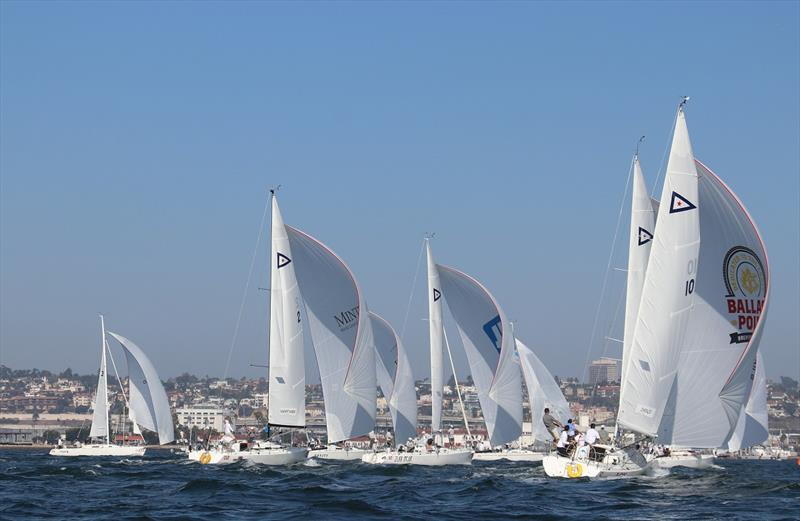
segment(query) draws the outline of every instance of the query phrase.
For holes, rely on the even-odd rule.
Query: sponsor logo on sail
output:
[[[346,310],[334,315],[334,317],[337,326],[341,332],[343,332],[354,327],[357,323],[359,315],[359,305],[350,309]]]
[[[483,329],[494,346],[499,354],[501,350],[501,341],[502,337],[501,320],[498,315],[483,325]]]
[[[673,191],[671,197],[669,213],[678,213],[696,209],[696,205],[691,202],[683,196],[677,192]]]
[[[750,340],[759,320],[764,307],[766,292],[766,274],[761,261],[757,254],[751,249],[744,246],[737,246],[730,249],[724,257],[723,268],[723,277],[726,289],[725,302],[730,321],[737,331],[730,333],[730,343],[744,343]]]

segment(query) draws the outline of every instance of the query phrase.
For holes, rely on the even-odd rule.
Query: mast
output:
[[[457,373],[456,373],[450,348],[448,340],[446,335],[446,331],[442,329],[443,333],[444,343],[446,347],[451,367],[456,390],[461,409],[465,427],[468,435],[471,439],[471,434],[466,414],[465,408],[463,403],[459,385],[457,379]]]
[[[102,314],[100,314],[101,326],[101,363],[100,370],[101,374],[100,383],[103,387],[103,396],[105,397],[104,410],[106,440],[106,444],[110,444],[109,412],[107,400],[107,372],[106,349],[106,343],[104,322],[104,318]],[[97,398],[96,400],[96,407],[97,405]],[[99,394],[99,388],[98,390],[98,396]]]

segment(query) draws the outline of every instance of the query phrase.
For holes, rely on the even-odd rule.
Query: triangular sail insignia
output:
[[[653,238],[652,233],[642,227],[638,227],[638,245],[641,246],[646,244],[650,242]]]
[[[433,298],[434,302],[438,301],[441,297],[441,293],[438,289],[434,288],[433,291]]]
[[[279,252],[277,254],[277,268],[279,269],[284,267],[288,265],[288,264],[292,262],[290,258],[283,254]]]
[[[671,195],[670,207],[669,214],[676,213],[692,210],[697,208],[696,205],[692,203],[686,198],[677,192],[673,191]]]

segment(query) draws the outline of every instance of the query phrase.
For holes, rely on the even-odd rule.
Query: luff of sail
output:
[[[696,162],[699,178],[700,234],[702,238],[698,261],[698,273],[691,316],[687,326],[679,365],[674,413],[665,418],[659,432],[659,438],[674,445],[699,448],[722,448],[737,426],[751,392],[758,347],[767,309],[770,277],[767,252],[756,226],[741,201],[723,181],[702,163]]]
[[[547,430],[542,421],[544,408],[549,408],[552,415],[564,424],[571,415],[569,405],[554,377],[532,350],[517,338],[516,344],[523,375],[528,391],[532,425],[532,435],[536,441],[547,441],[551,439],[551,435]]]
[[[429,340],[431,367],[431,390],[432,410],[431,427],[433,433],[441,430],[442,407],[444,378],[443,359],[443,331],[441,289],[440,279],[437,267],[434,262],[429,239],[426,239],[427,272],[428,286],[428,310]]]
[[[104,320],[101,314],[101,360],[98,378],[98,383],[96,392],[93,412],[92,423],[89,435],[90,438],[109,438],[109,421],[108,410],[107,387],[107,371],[106,344],[104,324]]]
[[[270,277],[269,396],[268,422],[272,425],[290,427],[305,427],[305,376],[303,330],[301,318],[301,297],[295,274],[292,251],[276,197],[273,192],[272,202]]]
[[[522,432],[522,403],[520,369],[514,358],[515,343],[511,327],[502,310],[488,290],[476,280],[462,272],[442,265],[437,265],[442,287],[442,292],[453,317],[457,323],[461,338],[466,351],[473,379],[478,390],[478,396],[491,443],[495,446],[510,442],[519,438]]]
[[[287,225],[286,229],[294,258],[295,274],[305,306],[311,336],[318,363],[325,406],[328,441],[334,443],[367,433],[374,429],[376,412],[376,367],[373,335],[366,305],[356,280],[349,268],[333,251],[312,237],[299,230]]]
[[[624,387],[626,370],[631,358],[630,354],[636,320],[638,315],[644,281],[651,249],[655,224],[655,215],[654,204],[649,196],[637,153],[634,158],[633,185],[632,195],[626,290],[626,302],[622,358],[622,375],[621,382]]]
[[[765,370],[762,356],[759,351],[756,360],[756,364],[751,392],[746,405],[739,417],[736,427],[727,443],[727,450],[735,451],[761,444],[767,440],[769,435],[768,424],[767,391]]]
[[[416,393],[413,374],[407,352],[393,327],[385,319],[370,310],[369,314],[375,342],[377,369],[377,380],[387,401],[394,427],[395,442],[399,445],[416,436],[417,412]]]
[[[160,445],[174,441],[174,432],[173,421],[168,399],[160,379],[152,363],[142,350],[135,343],[119,334],[108,332],[108,334],[119,342],[125,353],[128,366],[130,389],[128,399],[132,417],[139,426],[154,432],[158,433]]]
[[[667,169],[642,295],[630,350],[630,357],[621,391],[618,421],[622,426],[645,435],[657,436],[664,413],[679,391],[675,386],[679,357],[684,345],[686,331],[694,298],[700,242],[698,179],[690,140],[683,111],[679,108]]]

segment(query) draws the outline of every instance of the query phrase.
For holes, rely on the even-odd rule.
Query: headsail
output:
[[[515,440],[521,435],[522,413],[521,380],[519,367],[514,358],[515,343],[511,327],[502,310],[488,291],[479,282],[462,272],[442,265],[437,265],[446,302],[457,324],[468,357],[473,379],[478,389],[478,395],[491,443],[496,446]]]
[[[702,238],[693,304],[686,330],[679,366],[677,383],[678,389],[674,407],[674,418],[665,418],[658,436],[666,443],[682,446],[701,448],[722,447],[736,428],[751,393],[757,350],[766,312],[770,277],[767,253],[756,226],[741,202],[722,180],[698,161],[696,166],[699,176],[700,233]]]
[[[89,435],[90,438],[100,438],[104,437],[108,439],[109,435],[109,417],[107,393],[107,364],[106,351],[107,347],[106,342],[103,316],[101,314],[101,360],[94,406],[93,413],[92,423]]]
[[[377,367],[377,379],[387,401],[394,427],[396,444],[401,444],[416,436],[417,412],[416,391],[414,385],[414,379],[408,355],[399,337],[394,329],[385,319],[374,313],[369,312],[375,343]]]
[[[437,267],[433,260],[430,244],[430,240],[426,238],[427,270],[428,285],[429,337],[431,368],[431,373],[432,427],[432,432],[441,431],[442,406],[444,378],[443,361],[443,331],[441,289],[439,274]]]
[[[695,296],[700,240],[698,181],[692,149],[683,111],[679,108],[670,154],[641,300],[623,386],[621,391],[618,421],[622,426],[646,435],[656,435],[669,402],[673,402],[679,390],[675,386],[677,368]]]
[[[272,194],[272,215],[271,236],[272,248],[270,260],[270,326],[269,349],[269,403],[268,420],[271,425],[291,427],[305,427],[305,377],[303,331],[301,319],[301,297],[295,274],[292,251],[276,197]]]
[[[328,441],[333,443],[368,433],[374,428],[376,412],[376,365],[373,335],[365,301],[356,280],[348,267],[334,252],[312,237],[288,225],[286,229],[292,253],[295,272],[305,306],[311,335],[318,363],[325,403]]]
[[[552,415],[564,424],[571,415],[569,405],[554,377],[531,349],[516,338],[516,347],[518,352],[524,378],[528,391],[532,422],[532,433],[535,440],[548,441],[551,437],[542,421],[544,408],[549,408]]]
[[[654,235],[655,221],[655,205],[649,196],[637,153],[634,159],[633,182],[627,274],[625,319],[622,358],[622,385],[625,384],[626,367],[630,360],[631,345],[633,341],[634,329],[638,315],[644,281]]]
[[[109,331],[108,334],[117,340],[123,348],[126,356],[129,374],[129,405],[132,412],[131,416],[139,426],[158,433],[160,445],[174,441],[173,421],[168,399],[160,379],[152,363],[140,348],[127,338]]]
[[[728,451],[736,451],[766,442],[769,436],[768,421],[766,376],[762,355],[758,352],[751,393],[745,408],[740,415],[735,429],[727,444]]]

